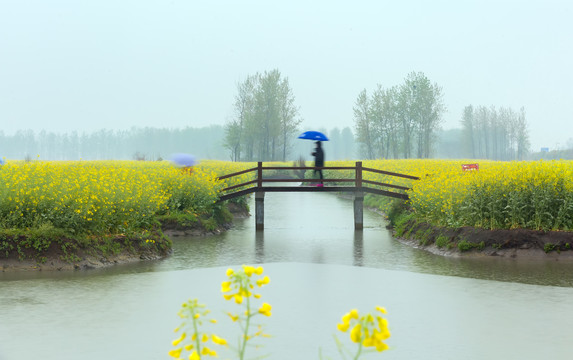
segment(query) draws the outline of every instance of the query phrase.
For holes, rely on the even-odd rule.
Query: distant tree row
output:
[[[104,129],[90,133],[86,132],[55,133],[45,131],[21,130],[12,135],[7,135],[0,131],[0,157],[13,160],[34,159],[49,160],[106,160],[110,159],[127,160],[151,160],[166,159],[172,154],[181,152],[193,154],[201,159],[229,160],[229,151],[222,146],[226,133],[222,126],[215,125],[210,127],[198,128],[169,129],[161,128],[133,128],[129,130],[110,130]],[[329,136],[331,141],[325,143],[327,160],[347,160],[356,158],[354,137],[351,129],[347,127],[341,130],[337,128],[320,130]],[[313,142],[306,140],[295,140],[291,150],[292,160],[302,158],[312,161],[310,153],[313,149]]]
[[[230,150],[232,161],[285,161],[287,158],[300,123],[299,111],[295,104],[295,98],[287,78],[283,78],[277,69],[267,72],[248,76],[246,80],[238,84],[234,107],[234,117],[225,125],[225,136],[224,145]]]
[[[359,94],[353,109],[356,134],[356,140],[360,145],[361,155],[367,159],[382,158],[430,158],[436,142],[436,132],[439,128],[445,108],[442,98],[442,88],[436,84],[432,84],[428,78],[421,72],[412,72],[405,79],[403,84],[385,90],[380,84],[370,97],[365,89]]]
[[[203,128],[193,128],[189,127],[181,129],[151,128],[133,128],[129,130],[108,130],[104,129],[90,133],[83,133],[73,132],[60,134],[46,131],[35,132],[31,130],[21,130],[12,135],[6,135],[0,131],[0,156],[9,159],[36,159],[38,155],[42,160],[63,160],[138,159],[154,160],[168,157],[174,153],[190,153],[200,158],[228,160],[228,154],[222,146],[224,131],[223,126],[211,126]]]
[[[492,106],[488,108],[483,106],[474,107],[470,105],[464,108],[463,114],[461,122],[465,141],[466,151],[469,157],[476,158],[498,160],[525,160],[529,152],[530,145],[525,112],[523,107],[517,112],[509,108],[502,107],[498,109]]]

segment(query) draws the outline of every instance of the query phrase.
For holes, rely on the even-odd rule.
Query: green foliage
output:
[[[31,259],[35,259],[40,260],[52,245],[52,243],[56,242],[62,237],[68,235],[61,229],[57,229],[50,225],[46,224],[39,228],[29,229],[0,229],[0,256],[9,257],[11,253],[16,252],[20,260]]]
[[[407,237],[412,230],[411,227],[408,227],[408,224],[415,219],[415,215],[412,213],[406,212],[401,213],[392,221],[396,236],[401,237]]]
[[[394,220],[398,215],[403,213],[408,210],[408,206],[405,200],[397,199],[393,199],[388,197],[378,196],[378,197],[382,203],[379,208],[381,209],[385,209],[385,213],[386,213],[391,224],[392,224]]]
[[[430,241],[429,242],[429,237],[432,232],[432,230],[433,229],[429,228],[425,230],[421,229],[419,229],[414,236],[417,240],[418,238],[419,244],[420,244],[424,246],[428,245]]]
[[[172,211],[157,217],[158,221],[163,224],[169,224],[179,226],[179,227],[190,228],[197,226],[199,224],[199,220],[196,214],[188,210],[183,211]]]
[[[11,241],[3,240],[1,241],[0,242],[0,254],[4,253],[5,257],[8,257],[10,253],[14,250],[14,245]]]
[[[225,204],[221,203],[216,203],[213,207],[213,217],[215,220],[217,224],[227,224],[233,221],[233,216]]]
[[[464,239],[457,243],[457,245],[458,249],[463,252],[471,250],[475,248],[476,249],[481,250],[485,249],[485,244],[483,241],[479,243],[477,243],[469,242]]]
[[[201,220],[201,224],[204,229],[208,231],[213,231],[217,229],[218,228],[218,224],[215,218],[213,217],[210,218]]]
[[[438,248],[442,248],[448,245],[449,241],[449,238],[443,235],[439,235],[436,239],[435,243]]]
[[[544,249],[545,253],[548,253],[557,249],[557,246],[554,244],[550,243],[546,243],[544,246]]]

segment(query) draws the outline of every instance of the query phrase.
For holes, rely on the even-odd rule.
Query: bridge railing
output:
[[[365,167],[363,167],[361,161],[357,161],[354,166],[309,167],[305,166],[301,167],[263,166],[263,162],[258,162],[257,167],[252,168],[218,177],[222,180],[252,172],[256,172],[254,180],[247,181],[239,184],[233,185],[221,190],[223,194],[220,197],[220,201],[231,199],[240,196],[259,191],[264,192],[297,192],[304,191],[308,192],[312,191],[341,192],[365,192],[404,199],[408,199],[408,195],[402,192],[397,192],[380,189],[380,188],[388,188],[403,191],[410,190],[409,187],[364,179],[364,173],[375,173],[389,176],[415,180],[419,180],[419,177],[414,176]],[[349,170],[354,171],[354,178],[328,178],[320,179],[290,178],[266,178],[262,175],[264,170],[318,170]],[[335,183],[337,186],[319,187],[288,187],[264,186],[265,183],[285,183],[292,182],[303,183],[307,182],[312,183],[320,182],[328,183]],[[349,183],[349,186],[338,186],[339,183]],[[377,186],[378,188],[367,186],[365,184]],[[241,188],[245,189],[230,192]],[[254,185],[247,188],[243,188],[250,185]]]

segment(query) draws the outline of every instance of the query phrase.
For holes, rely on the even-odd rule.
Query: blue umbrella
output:
[[[318,131],[306,131],[297,138],[301,139],[305,139],[317,141],[326,141],[330,140],[326,137],[326,135]]]
[[[176,165],[182,167],[189,167],[194,166],[197,162],[196,157],[192,155],[183,153],[176,153],[178,154],[173,154],[171,157],[171,161]]]

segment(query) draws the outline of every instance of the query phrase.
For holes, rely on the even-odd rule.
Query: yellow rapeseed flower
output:
[[[185,331],[180,337],[172,342],[173,347],[174,346],[177,346],[180,342],[184,340],[186,336],[186,335]]]
[[[183,349],[184,348],[177,348],[179,349],[172,350],[168,353],[171,357],[175,358],[179,358]]]
[[[262,314],[266,316],[271,316],[271,310],[272,306],[267,303],[263,303],[261,307],[258,311]]]
[[[212,336],[212,342],[219,345],[227,345],[227,341],[225,339],[221,338],[214,334]]]

